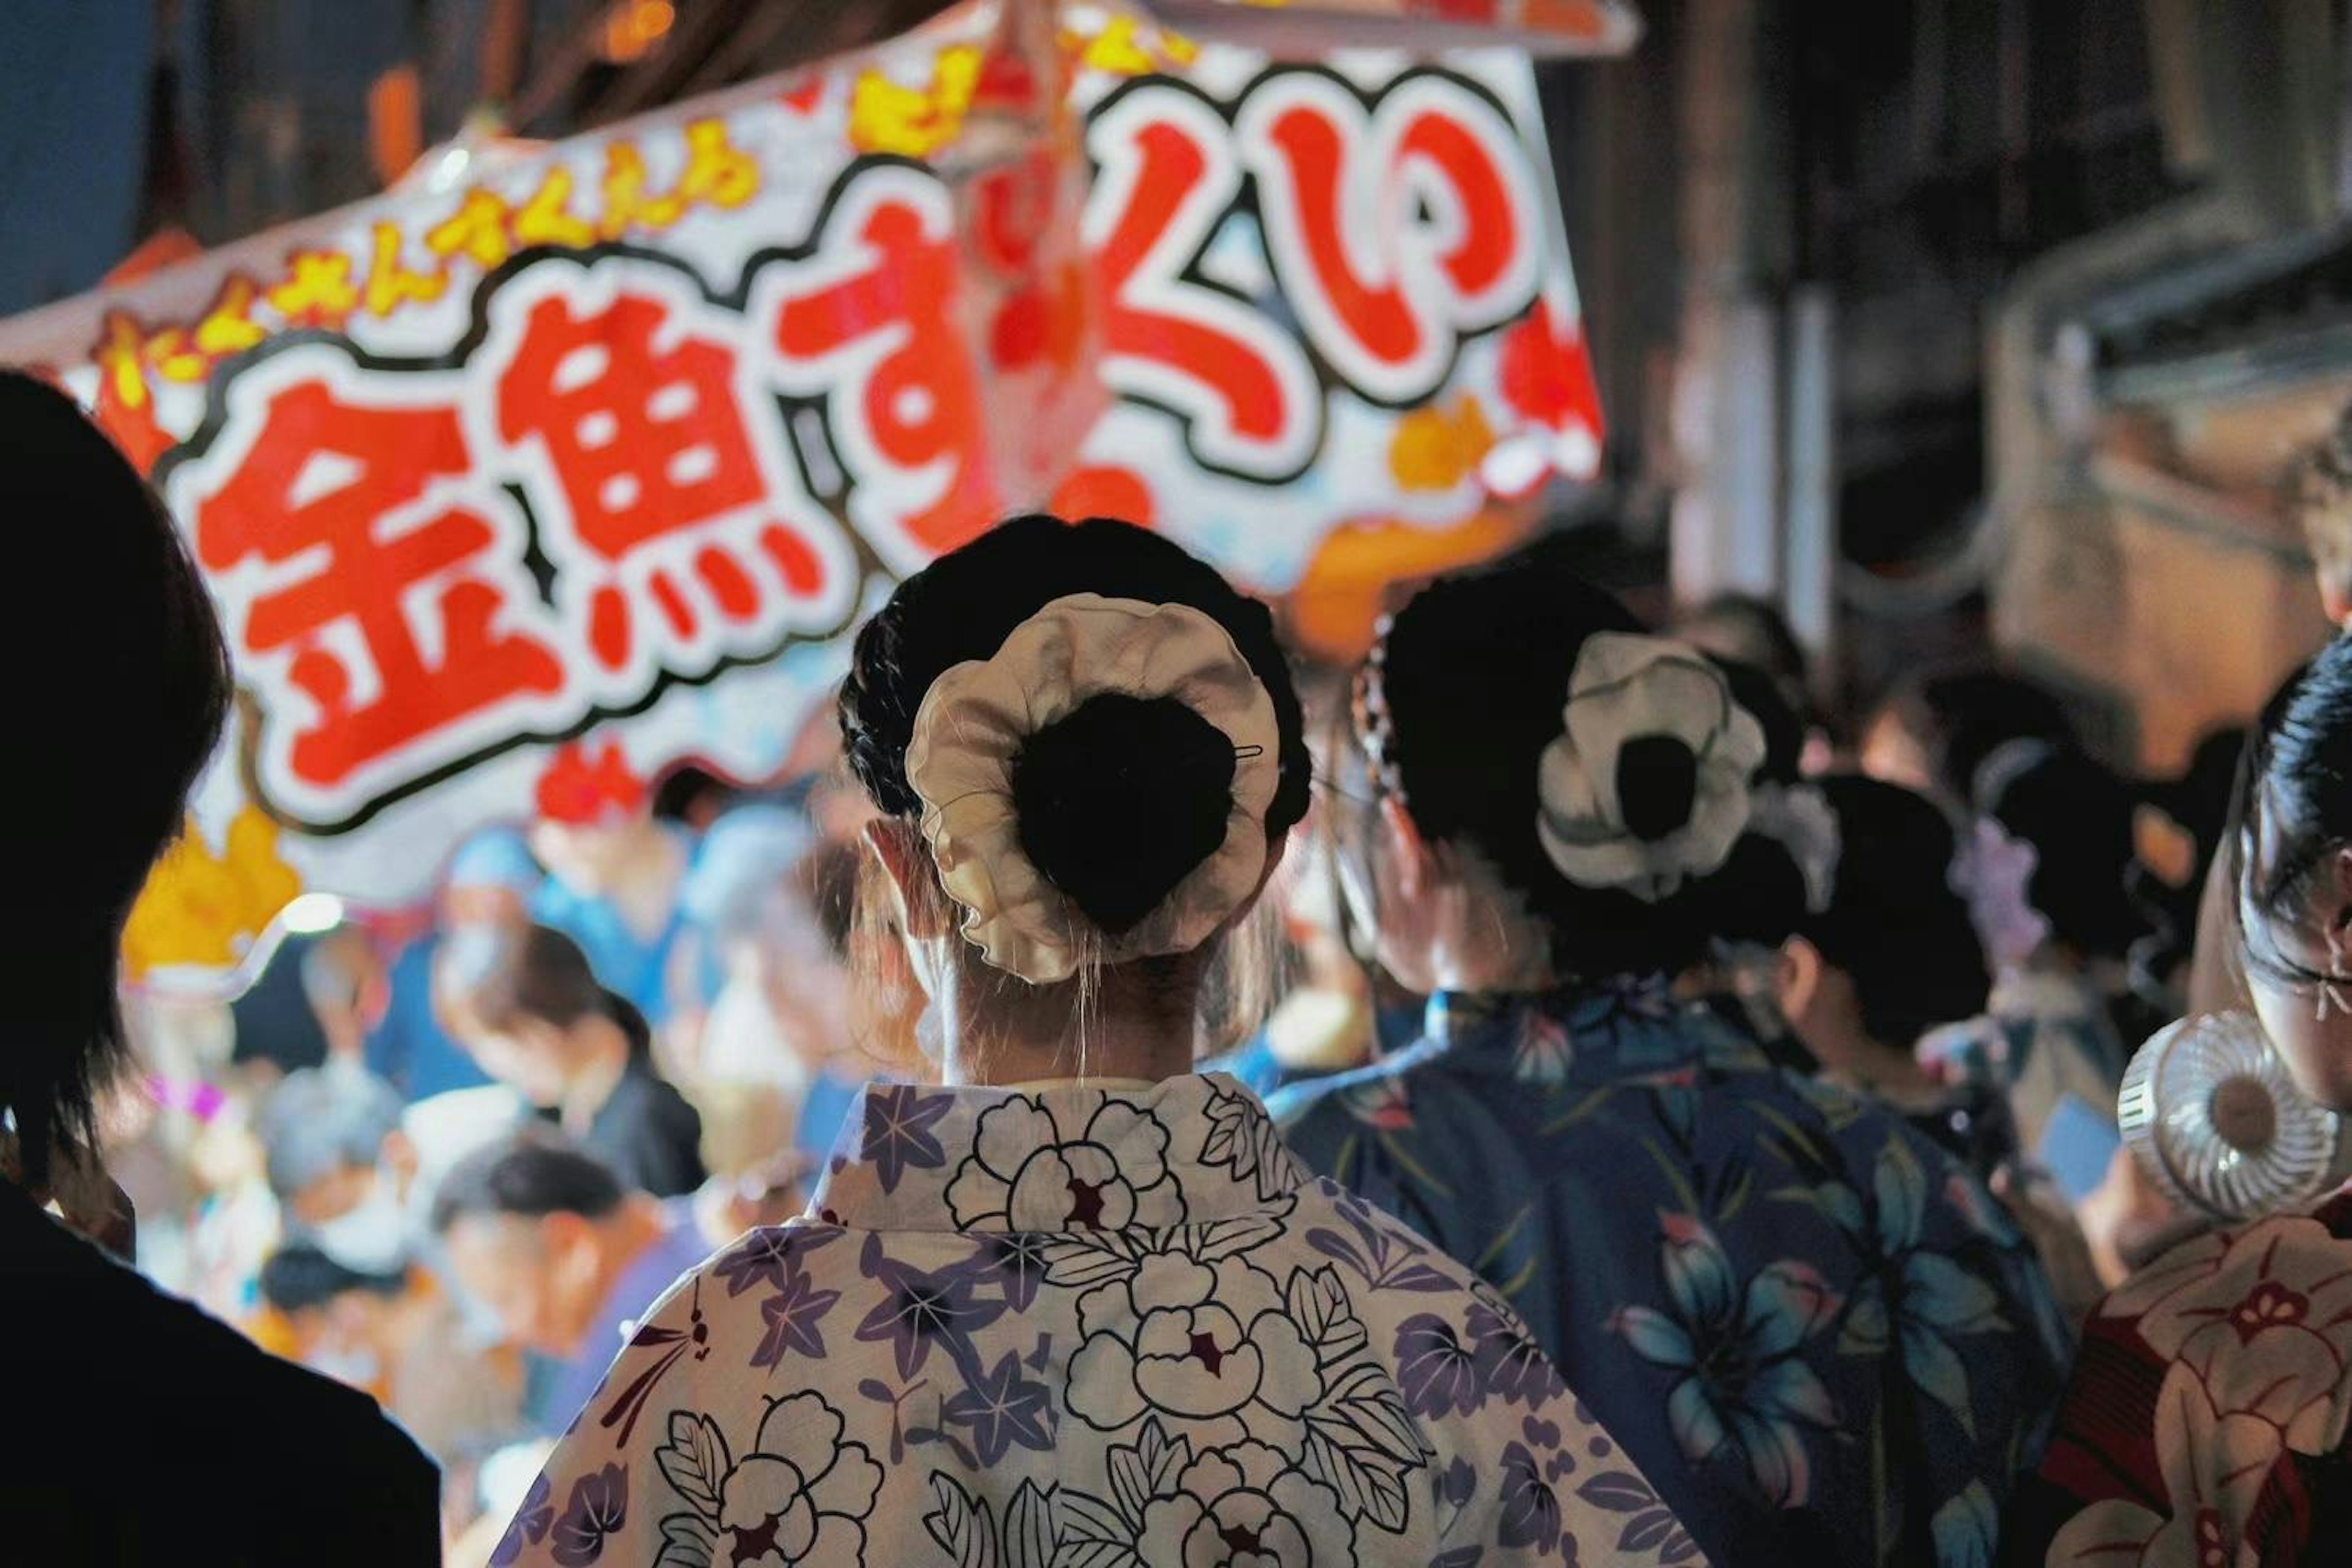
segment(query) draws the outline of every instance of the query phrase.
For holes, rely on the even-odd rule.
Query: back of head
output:
[[[1586,979],[1671,973],[1690,963],[1716,931],[1706,883],[1734,852],[1766,746],[1756,720],[1738,706],[1720,668],[1691,650],[1643,637],[1641,623],[1610,595],[1581,578],[1557,549],[1542,543],[1495,565],[1435,581],[1395,614],[1367,679],[1367,722],[1388,732],[1375,740],[1415,826],[1428,841],[1470,847],[1550,930],[1556,968]],[[1639,892],[1610,872],[1565,871],[1566,839],[1587,839],[1578,847],[1622,852],[1626,860],[1704,837],[1710,847],[1690,875]],[[1544,782],[1573,773],[1572,794],[1616,802],[1618,821],[1565,826],[1548,839],[1542,822],[1558,816]]]
[[[2110,770],[2080,752],[2030,740],[2001,747],[1988,757],[1978,773],[1975,795],[1978,810],[2013,839],[2032,847],[2036,860],[2026,895],[2033,910],[2048,921],[2053,935],[2080,954],[2094,958],[2121,958],[2146,931],[2146,921],[2130,896],[2131,874],[2137,859],[2136,829],[2137,798],[2129,786]]]
[[[404,1104],[396,1089],[362,1068],[340,1063],[289,1073],[270,1094],[257,1124],[269,1184],[279,1199],[287,1199],[341,1170],[372,1168],[379,1163],[386,1140],[400,1128]]]
[[[53,1152],[68,1155],[92,1137],[92,1100],[128,1059],[116,997],[119,930],[154,859],[181,829],[186,795],[219,736],[232,692],[226,646],[201,579],[166,512],[127,460],[63,394],[18,374],[0,371],[0,510],[23,551],[14,568],[39,601],[0,621],[0,658],[14,671],[11,724],[65,767],[1,769],[0,817],[23,826],[11,851],[18,886],[41,889],[41,915],[11,930],[5,1038],[0,1038],[0,1105],[16,1120],[28,1178],[42,1183]]]
[[[1675,623],[1675,635],[1719,660],[1748,666],[1774,685],[1785,701],[1793,705],[1808,689],[1811,679],[1808,656],[1781,612],[1768,601],[1749,595],[1728,593],[1718,595]]]
[[[261,1299],[278,1311],[289,1315],[327,1308],[338,1298],[356,1291],[386,1298],[400,1295],[408,1284],[405,1269],[370,1271],[355,1269],[335,1260],[317,1246],[302,1241],[280,1247],[263,1265],[257,1283]]]
[[[1866,1031],[1881,1045],[1906,1050],[1930,1029],[1976,1016],[1986,1004],[1991,979],[1966,902],[1953,889],[1951,878],[1958,844],[1950,820],[1937,805],[1909,790],[1857,775],[1838,775],[1817,784],[1834,813],[1842,846],[1827,908],[1803,920],[1800,932],[1853,983]]]
[[[1011,832],[986,848],[932,849],[951,858],[968,852],[996,862],[974,885],[1034,875],[1114,949],[1224,848],[1238,817],[1242,771],[1257,763],[1273,776],[1261,823],[1267,845],[1277,843],[1306,813],[1309,768],[1298,701],[1266,607],[1237,592],[1216,571],[1161,535],[1102,518],[1074,524],[1034,514],[1011,520],[907,579],[861,630],[839,703],[845,749],[854,773],[883,813],[954,835],[940,799],[926,804],[914,773],[984,727],[1003,755],[943,760],[940,777],[976,765]],[[1153,678],[1152,666],[1168,650],[1146,651],[1139,639],[1112,653],[1088,647],[1082,619],[1098,616],[1117,639],[1138,624],[1133,605],[1185,611],[1167,619],[1228,646],[1195,647],[1175,656],[1209,685],[1255,689],[1272,710],[1269,746],[1240,746],[1217,715]],[[1000,675],[935,740],[919,744],[918,720],[942,679],[986,665]],[[1034,661],[1023,671],[1004,665],[1017,647]],[[1066,977],[1045,961],[1032,979]]]
[[[568,1214],[595,1221],[618,1211],[628,1195],[616,1175],[600,1161],[548,1129],[530,1126],[474,1152],[452,1169],[436,1190],[431,1214],[432,1230],[444,1236],[462,1219],[507,1217],[535,1220],[555,1214]]]
[[[2028,739],[2071,748],[2076,742],[2075,728],[2058,696],[2032,679],[1994,667],[1971,665],[1942,669],[1906,679],[1881,706],[1881,716],[1908,729],[1920,743],[1933,786],[1953,802],[1968,803],[1979,768],[1993,752],[2011,742]]]
[[[462,1029],[503,1034],[529,1022],[566,1029],[586,1018],[603,1016],[621,1026],[636,1050],[649,1046],[650,1032],[635,1007],[599,982],[583,951],[572,937],[542,925],[470,927],[451,934],[441,946],[434,979],[436,1000]]]

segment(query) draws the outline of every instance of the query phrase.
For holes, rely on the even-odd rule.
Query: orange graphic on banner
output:
[[[249,805],[240,809],[228,824],[222,853],[215,855],[192,820],[153,868],[126,922],[121,944],[127,975],[135,982],[161,968],[184,967],[230,970],[279,911],[302,890],[299,878],[278,855],[278,826]]]
[[[1390,472],[1401,489],[1409,491],[1449,490],[1475,475],[1481,460],[1496,443],[1494,435],[1476,399],[1465,394],[1447,407],[1430,406],[1402,416],[1391,438],[1389,455]]]

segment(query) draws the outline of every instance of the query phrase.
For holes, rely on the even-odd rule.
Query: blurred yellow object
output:
[[[1459,524],[1436,530],[1383,519],[1345,524],[1323,541],[1291,596],[1291,631],[1302,652],[1336,662],[1352,662],[1368,651],[1389,585],[1456,569],[1498,555],[1527,535],[1535,518],[1532,510],[1523,505],[1494,501]]]
[[[1415,410],[1401,418],[1392,438],[1389,457],[1391,470],[1400,488],[1408,490],[1448,490],[1475,475],[1481,460],[1495,445],[1495,437],[1475,397],[1465,394],[1449,407],[1430,406]]]
[[[132,909],[123,932],[122,950],[127,976],[135,982],[158,970],[188,965],[221,972],[234,967],[251,943],[302,889],[299,877],[278,855],[278,826],[257,808],[246,806],[230,822],[222,853],[215,854],[192,819],[182,837],[161,858]]]
[[[887,153],[914,158],[928,157],[954,141],[961,128],[979,81],[983,52],[976,46],[961,45],[943,50],[934,60],[929,82],[920,88],[907,87],[876,68],[859,71],[853,90],[848,132],[850,142],[862,154]]]

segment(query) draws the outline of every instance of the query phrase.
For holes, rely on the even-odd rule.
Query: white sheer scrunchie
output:
[[[1278,782],[1280,737],[1271,697],[1223,627],[1196,608],[1082,594],[1053,600],[1014,629],[992,658],[955,665],[934,680],[919,710],[906,761],[908,780],[923,805],[920,826],[948,894],[965,911],[961,930],[990,964],[1038,985],[1061,982],[1076,973],[1080,947],[1089,945],[1108,963],[1192,951],[1206,941],[1257,889],[1269,850],[1264,824]],[[1013,765],[1029,737],[1066,717],[1090,698],[1107,694],[1179,700],[1230,738],[1236,752],[1231,806],[1223,842],[1135,927],[1115,937],[1100,931],[1040,872],[1023,849],[1012,787]]]
[[[1767,753],[1766,738],[1759,721],[1738,705],[1721,671],[1696,651],[1664,638],[1601,632],[1587,638],[1571,677],[1560,736],[1545,749],[1540,761],[1538,832],[1546,855],[1564,877],[1580,887],[1622,890],[1651,903],[1668,898],[1692,879],[1710,874],[1723,867],[1751,817],[1750,779]],[[1637,738],[1666,736],[1686,744],[1697,761],[1694,799],[1687,820],[1663,837],[1646,840],[1630,830],[1618,787],[1618,763],[1624,745]]]

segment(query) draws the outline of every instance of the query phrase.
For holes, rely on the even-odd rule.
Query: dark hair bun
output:
[[[1627,830],[1645,843],[1659,843],[1689,825],[1696,799],[1698,763],[1695,751],[1680,738],[1661,733],[1629,738],[1622,746],[1617,762],[1615,782]]]
[[[1113,937],[1126,933],[1159,906],[1184,878],[1221,847],[1226,834],[1237,758],[1229,737],[1176,699],[1101,694],[1030,736],[1014,763],[1011,780],[1023,850],[1048,881],[1068,897],[1095,925]]]
[[[1983,1011],[1991,982],[1966,903],[1949,884],[1958,840],[1950,820],[1934,801],[1906,789],[1854,774],[1821,779],[1819,785],[1837,817],[1843,851],[1838,858],[1830,909],[1804,920],[1801,930],[1854,984],[1865,1029],[1882,1044],[1906,1047],[1932,1028],[1969,1018]]]
[[[849,768],[881,811],[902,818],[918,816],[922,806],[906,775],[906,755],[922,700],[941,673],[961,661],[991,658],[1022,623],[1053,600],[1078,593],[1188,606],[1207,616],[1228,634],[1271,700],[1278,733],[1278,781],[1265,819],[1269,840],[1279,838],[1306,816],[1311,769],[1297,696],[1267,607],[1238,592],[1212,567],[1164,536],[1124,522],[1096,518],[1070,525],[1048,515],[1034,514],[1009,520],[904,580],[859,632],[837,707]],[[1119,810],[1125,835],[1140,840],[1170,831],[1135,795],[1097,796]],[[1108,750],[1082,758],[1083,768],[1102,767],[1117,760]],[[1102,849],[1116,838],[1105,831],[1087,842]],[[1052,782],[1057,763],[1047,762],[1045,780]],[[1024,832],[1038,818],[1024,811]]]
[[[2130,898],[2131,873],[2137,862],[2136,797],[2129,784],[2102,764],[2078,751],[2029,740],[2011,742],[1988,755],[1976,778],[1977,807],[2037,852],[2037,866],[2028,891],[2032,907],[2048,920],[2058,938],[2084,954],[2120,958],[2148,927]]]

